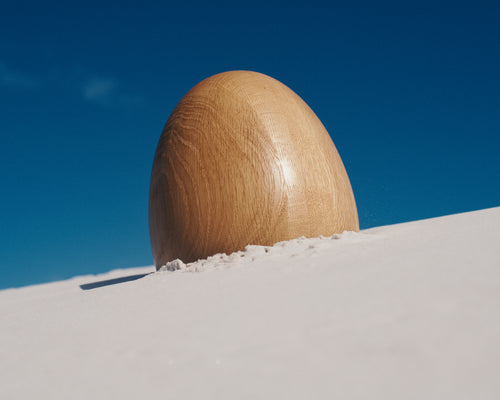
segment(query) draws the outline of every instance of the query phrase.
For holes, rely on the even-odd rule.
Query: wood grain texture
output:
[[[268,245],[302,236],[311,237],[331,235],[346,230],[359,230],[358,216],[353,192],[342,161],[328,133],[316,115],[298,95],[275,79],[259,73],[247,71],[232,71],[213,76],[201,82],[188,92],[175,108],[167,122],[159,141],[155,155],[151,178],[149,208],[149,224],[154,261],[157,268],[176,258],[188,263],[218,253],[229,253],[243,249],[248,244]]]

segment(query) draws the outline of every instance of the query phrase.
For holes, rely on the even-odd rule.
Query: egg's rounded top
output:
[[[300,97],[279,81],[260,73],[248,71],[231,71],[218,74],[204,80],[191,89],[179,102],[167,122],[159,141],[154,160],[150,191],[150,232],[155,263],[158,267],[175,258],[188,262],[217,253],[241,250],[248,244],[268,245],[302,236],[312,237],[359,229],[356,206],[350,183],[342,161],[327,131],[314,113]]]

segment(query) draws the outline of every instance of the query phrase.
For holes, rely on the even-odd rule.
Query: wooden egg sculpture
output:
[[[269,245],[303,236],[308,237],[327,236],[347,230],[358,231],[359,227],[356,205],[349,179],[340,157],[327,131],[314,113],[301,98],[286,86],[269,76],[249,71],[230,71],[213,76],[198,84],[183,97],[170,116],[159,140],[154,159],[150,186],[149,217],[150,232],[154,261],[157,268],[177,258],[187,263],[219,253],[230,253],[244,249],[247,244]]]

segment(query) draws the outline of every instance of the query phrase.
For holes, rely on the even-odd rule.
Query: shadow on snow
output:
[[[100,281],[89,283],[83,284],[79,287],[83,290],[89,290],[98,288],[127,282],[137,280],[144,277],[144,276],[149,275],[149,273],[145,273],[143,274],[139,274],[133,275],[117,278]]]

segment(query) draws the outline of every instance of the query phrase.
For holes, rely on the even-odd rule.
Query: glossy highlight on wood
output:
[[[229,253],[244,249],[248,244],[266,245],[303,236],[310,237],[327,236],[347,230],[358,231],[359,227],[356,205],[349,179],[341,159],[328,133],[318,118],[302,99],[286,86],[271,77],[251,71],[232,71],[215,75],[199,83],[182,98],[167,121],[156,150],[151,177],[149,207],[149,225],[154,262],[157,268],[177,258],[187,263],[219,253]]]

